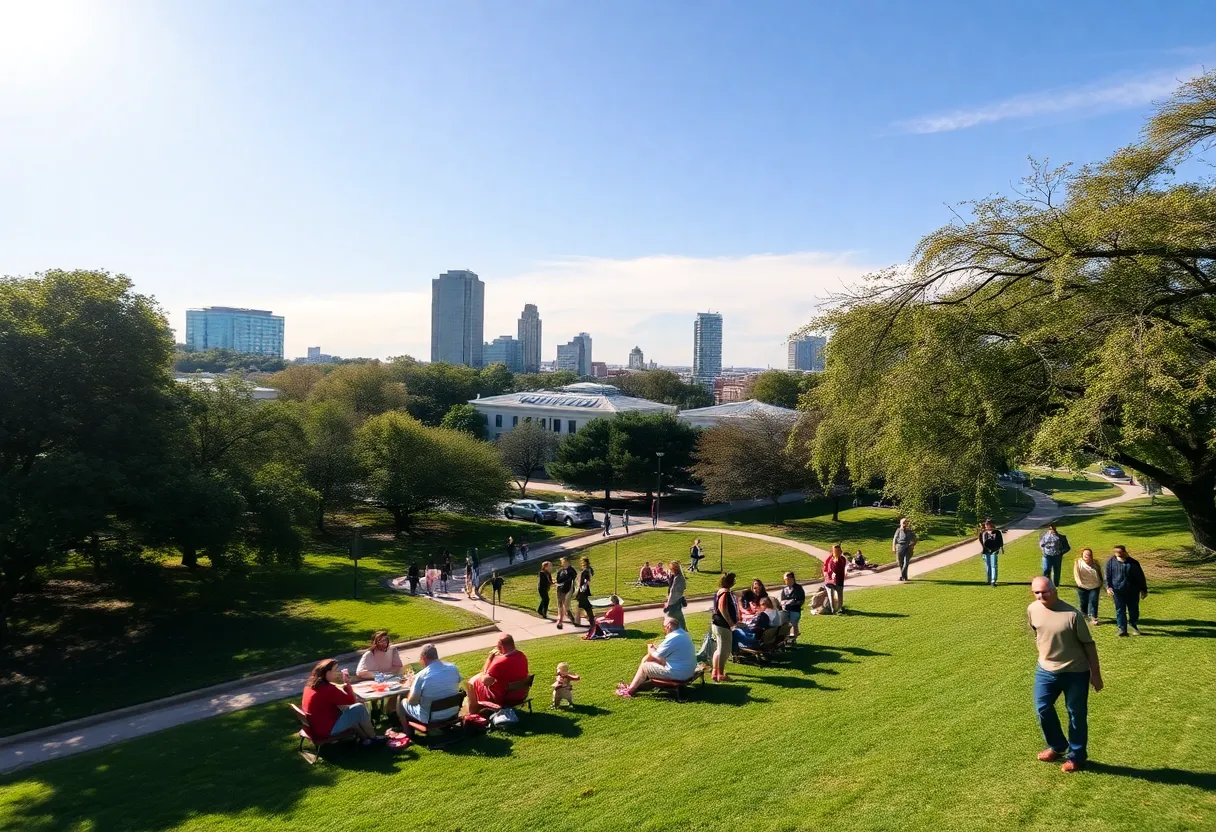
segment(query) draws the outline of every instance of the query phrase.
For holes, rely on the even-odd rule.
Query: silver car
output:
[[[505,518],[512,519],[530,520],[537,523],[548,522],[554,522],[556,514],[552,506],[548,502],[528,499],[523,499],[512,502],[504,508]]]
[[[560,502],[552,504],[555,515],[555,521],[569,527],[587,525],[594,523],[594,517],[591,507],[584,503]]]

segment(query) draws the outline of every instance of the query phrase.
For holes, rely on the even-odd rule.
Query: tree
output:
[[[574,372],[567,370],[560,370],[555,372],[549,373],[515,374],[514,379],[514,384],[513,388],[515,392],[523,392],[550,389],[555,389],[572,384],[578,381],[578,377]]]
[[[272,375],[266,382],[267,386],[280,390],[278,399],[288,401],[304,401],[308,399],[314,387],[325,375],[323,371],[314,365],[293,365]]]
[[[174,344],[165,318],[152,299],[135,293],[128,278],[103,272],[54,270],[27,278],[0,278],[0,640],[4,639],[9,603],[17,592],[32,587],[40,568],[53,565],[87,542],[112,538],[124,523],[135,521],[148,506],[171,443],[166,415],[171,409],[173,383],[167,371]]]
[[[495,362],[481,369],[478,381],[479,392],[481,396],[491,396],[504,394],[515,390],[515,378],[504,362]]]
[[[522,496],[526,496],[528,483],[537,474],[545,470],[546,466],[555,459],[560,438],[551,431],[541,427],[538,422],[523,422],[505,433],[495,442],[503,463],[513,476]]]
[[[1210,180],[1174,182],[1180,162],[1209,150],[1216,133],[1216,72],[1184,84],[1150,119],[1141,140],[1093,166],[1052,169],[1036,164],[1018,195],[972,202],[969,216],[926,236],[916,248],[911,268],[874,275],[872,285],[821,320],[834,329],[820,399],[837,433],[846,437],[849,468],[857,480],[874,473],[885,477],[888,492],[921,507],[943,491],[958,490],[982,513],[995,505],[995,473],[1027,456],[1066,464],[1092,453],[1148,475],[1178,495],[1197,545],[1211,552],[1216,543],[1216,235],[1216,188]]]
[[[408,533],[417,514],[441,509],[460,513],[487,515],[493,513],[509,493],[508,476],[493,446],[459,431],[428,427],[402,412],[389,412],[371,418],[358,429],[355,445],[366,474],[365,484],[369,500],[393,514],[397,534]]]
[[[403,382],[409,396],[408,411],[417,419],[428,425],[437,426],[444,416],[454,405],[466,403],[476,397],[480,391],[481,377],[477,370],[466,366],[439,362],[424,365],[405,357],[391,361],[389,366],[395,378]]]
[[[318,531],[323,532],[326,512],[331,507],[347,502],[361,477],[361,470],[355,450],[355,432],[357,417],[336,402],[323,402],[310,406],[302,421],[307,444],[303,461],[303,472],[308,484],[316,494],[315,511],[315,524]]]
[[[173,369],[178,372],[187,373],[199,372],[226,373],[234,370],[241,371],[277,372],[283,370],[286,365],[282,358],[272,355],[241,353],[229,349],[219,348],[200,351],[187,347],[184,351],[175,353],[173,357]]]
[[[699,385],[684,382],[673,372],[666,370],[650,370],[642,372],[629,373],[618,376],[606,381],[628,395],[675,406],[684,409],[690,409],[711,406],[714,402],[712,394]]]
[[[817,488],[817,482],[810,465],[810,451],[806,441],[794,437],[798,418],[758,412],[744,417],[724,420],[719,424],[705,430],[698,439],[693,473],[704,485],[707,501],[724,502],[741,499],[768,499],[779,509],[781,495],[793,491],[809,491]]]
[[[748,392],[747,398],[794,410],[798,405],[799,398],[804,391],[804,374],[777,370],[768,370],[759,374],[752,383]]]
[[[484,440],[486,436],[487,421],[486,416],[471,405],[462,403],[454,405],[450,408],[441,421],[441,427],[464,432],[480,440]]]
[[[365,364],[349,364],[338,367],[318,381],[311,390],[309,400],[316,402],[335,402],[362,418],[406,407],[408,397],[405,387],[389,366],[377,362]]]
[[[564,483],[587,490],[603,490],[608,500],[613,490],[630,489],[652,493],[657,484],[657,452],[663,451],[663,490],[688,482],[696,434],[695,429],[670,414],[653,415],[630,412],[609,419],[595,419],[560,444],[555,462],[549,466],[550,473]]]

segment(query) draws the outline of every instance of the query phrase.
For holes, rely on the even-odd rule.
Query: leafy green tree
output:
[[[747,398],[790,409],[794,409],[798,406],[799,398],[804,391],[804,374],[777,370],[768,370],[759,374],[750,387]]]
[[[304,529],[312,517],[313,507],[319,502],[319,494],[309,487],[299,469],[281,462],[271,462],[258,469],[254,475],[248,501],[251,517],[247,527],[244,542],[261,565],[280,563],[297,569],[301,567],[305,540]]]
[[[409,397],[407,408],[411,415],[428,425],[436,426],[454,405],[466,403],[476,397],[480,391],[481,377],[477,370],[466,366],[439,362],[428,364],[420,364],[407,357],[403,359],[394,359],[389,365],[395,377],[404,383]]]
[[[330,508],[347,503],[362,474],[355,448],[355,430],[358,420],[356,416],[336,402],[321,402],[310,406],[303,418],[303,426],[307,444],[303,460],[303,471],[307,483],[316,494],[315,511],[315,525],[318,531],[324,532],[325,514]]]
[[[693,473],[703,485],[707,502],[727,502],[743,499],[766,499],[779,509],[781,496],[789,492],[817,490],[818,484],[810,464],[810,450],[806,441],[794,441],[798,418],[758,412],[744,417],[724,420],[719,424],[704,430],[698,438]]]
[[[551,475],[565,483],[586,490],[602,490],[609,500],[613,490],[628,489],[653,493],[657,485],[657,452],[663,451],[663,491],[690,481],[689,471],[696,439],[696,430],[670,414],[643,414],[634,412],[622,414],[611,419],[594,419],[559,445],[557,460],[548,467]]]
[[[871,287],[821,320],[834,330],[819,398],[834,429],[824,434],[841,444],[855,480],[882,475],[888,492],[914,505],[927,506],[935,495],[957,490],[982,513],[995,507],[995,472],[1026,457],[1067,464],[1091,453],[1148,475],[1175,493],[1187,514],[1195,543],[1209,551],[1216,547],[1216,236],[1216,188],[1210,180],[1176,181],[1181,162],[1209,151],[1216,134],[1216,72],[1183,85],[1150,119],[1141,140],[1093,166],[1053,169],[1037,164],[1017,196],[989,198],[970,204],[970,216],[929,235],[917,246],[911,268],[875,275]]]
[[[441,422],[441,427],[466,433],[480,440],[484,440],[486,436],[487,421],[486,416],[471,405],[462,403],[453,405],[444,416]]]
[[[666,370],[650,370],[639,372],[629,373],[604,380],[628,395],[675,406],[681,409],[692,409],[710,406],[714,403],[712,394],[699,385],[684,382],[673,372]]]
[[[335,402],[362,418],[406,407],[408,397],[405,386],[401,382],[396,372],[387,365],[377,362],[365,364],[349,364],[338,367],[315,383],[309,395],[309,400],[316,402]]]
[[[490,396],[499,395],[511,392],[515,389],[515,377],[504,362],[495,362],[482,368],[479,374],[479,393],[483,396]]]
[[[306,401],[317,383],[324,377],[325,373],[317,365],[294,365],[276,373],[266,380],[266,385],[279,390],[279,399],[286,401]]]
[[[550,373],[515,374],[513,390],[517,392],[524,392],[548,389],[555,389],[569,385],[578,381],[577,373],[567,370],[562,370]]]
[[[550,430],[543,428],[536,422],[524,422],[514,427],[499,438],[495,443],[504,464],[513,476],[522,497],[527,495],[527,485],[532,478],[545,470],[546,466],[555,459],[560,438]]]
[[[201,351],[195,351],[188,348],[182,352],[174,353],[174,371],[185,373],[201,372],[220,373],[239,371],[277,372],[283,370],[286,365],[283,359],[276,356],[242,353],[227,349],[219,348]]]
[[[405,413],[389,412],[371,418],[358,429],[356,440],[358,453],[366,474],[365,486],[369,499],[392,513],[397,533],[409,533],[416,515],[441,509],[470,514],[491,515],[509,494],[508,473],[503,467],[494,446],[457,431],[425,426]]]
[[[0,640],[4,637],[8,605],[15,593],[33,586],[39,569],[58,562],[93,539],[113,539],[116,528],[147,511],[171,443],[166,415],[171,409],[173,383],[167,371],[174,344],[165,318],[152,299],[135,293],[128,278],[103,272],[54,270],[27,278],[0,278]]]

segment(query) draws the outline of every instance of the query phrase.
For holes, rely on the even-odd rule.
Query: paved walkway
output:
[[[267,681],[257,681],[213,695],[174,701],[149,702],[137,713],[122,714],[88,726],[63,730],[0,746],[0,773],[142,736],[176,726],[260,704],[297,697],[308,675],[304,670]],[[493,618],[501,631],[510,632],[519,642],[571,632],[512,608],[493,607],[481,600],[468,600],[462,593],[437,596],[435,600],[460,606]],[[1063,514],[1081,514],[1144,496],[1142,488],[1120,485],[1124,493],[1118,497],[1064,509],[1043,494],[1030,491],[1035,506],[1026,517],[1009,525],[1005,539],[1010,542],[1027,535]],[[911,563],[908,574],[913,578],[978,555],[979,544],[970,540]],[[486,651],[496,643],[499,632],[454,637],[440,643],[441,655]],[[847,586],[850,592],[865,588],[897,585],[898,570],[886,570],[850,575]],[[531,561],[557,552],[588,545],[595,538],[581,537],[535,548]],[[715,528],[711,531],[766,539],[804,551],[821,558],[827,555],[798,541]],[[664,529],[723,512],[723,506],[714,511],[700,509],[675,515],[659,524]],[[626,610],[626,623],[649,622],[661,616],[660,609]],[[708,612],[710,600],[691,601],[686,613]],[[417,661],[418,647],[401,650],[405,662]],[[726,511],[752,507],[759,503],[748,501],[726,507]],[[483,560],[483,570],[504,561],[506,557]],[[802,500],[802,495],[787,495],[782,502]]]

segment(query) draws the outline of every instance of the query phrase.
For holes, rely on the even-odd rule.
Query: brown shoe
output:
[[[1078,771],[1082,768],[1082,764],[1076,760],[1070,759],[1062,763],[1061,772],[1070,773]]]
[[[1059,759],[1060,753],[1051,748],[1048,748],[1038,753],[1037,757],[1040,761],[1047,762],[1053,762]]]

